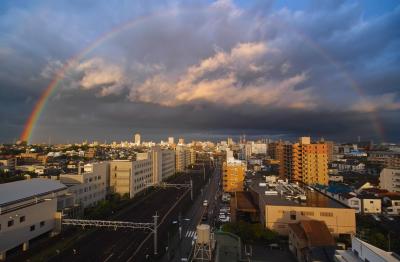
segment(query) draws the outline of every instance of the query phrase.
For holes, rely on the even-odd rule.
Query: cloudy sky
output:
[[[39,1],[11,0],[0,2],[0,142],[10,142],[19,137],[29,116],[41,94],[55,77],[62,72],[62,78],[45,107],[33,132],[32,142],[70,142],[84,139],[106,141],[131,139],[133,132],[140,132],[146,140],[164,138],[171,135],[192,138],[206,138],[245,134],[256,137],[291,138],[302,135],[341,140],[354,140],[359,136],[364,139],[400,142],[400,6],[397,1],[327,1],[323,0],[307,1],[236,1],[232,0],[208,1],[175,1],[45,0]]]

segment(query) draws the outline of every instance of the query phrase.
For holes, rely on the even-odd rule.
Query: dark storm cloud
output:
[[[399,128],[400,42],[400,7],[382,14],[365,20],[361,5],[356,2],[338,1],[315,1],[302,10],[293,11],[290,7],[274,10],[272,1],[257,1],[244,7],[229,1],[210,2],[198,1],[45,1],[34,5],[20,6],[8,5],[0,14],[0,93],[1,141],[12,140],[22,129],[23,123],[40,94],[49,83],[52,75],[71,57],[103,33],[126,21],[149,16],[146,20],[121,32],[89,53],[71,69],[46,108],[34,133],[34,141],[46,141],[50,135],[54,141],[79,140],[83,138],[105,140],[129,138],[132,130],[142,130],[156,137],[165,134],[199,134],[252,132],[256,134],[325,136],[340,139],[351,139],[357,136],[378,138],[370,111],[378,111],[379,120],[385,128],[387,139],[399,140]],[[243,61],[245,53],[237,57],[231,54],[242,43],[252,43],[251,47],[263,45],[272,52],[263,52],[241,64],[235,61]],[[282,83],[297,76],[304,76],[292,83],[287,91]],[[180,85],[187,94],[177,101],[176,89]],[[218,62],[216,69],[204,66],[203,61]],[[221,92],[205,92],[204,88],[212,85]],[[359,97],[359,91],[366,94],[364,99]],[[278,100],[267,101],[274,94]],[[358,83],[357,92],[351,79]],[[195,90],[202,95],[192,96]],[[272,83],[279,95],[271,93],[274,89]],[[169,99],[169,106],[161,105]],[[241,93],[237,96],[234,87]],[[218,60],[220,54],[225,61]]]

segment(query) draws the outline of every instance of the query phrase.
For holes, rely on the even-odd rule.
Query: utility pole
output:
[[[158,254],[157,250],[157,246],[158,242],[157,235],[158,219],[159,215],[158,217],[157,211],[156,214],[153,216],[154,220],[154,255],[157,255]]]
[[[179,212],[178,220],[179,224],[179,238],[181,241],[182,237],[182,225],[181,212]]]
[[[191,201],[193,201],[193,181],[191,178],[190,182],[191,196]]]
[[[203,181],[205,181],[205,166],[203,162]]]

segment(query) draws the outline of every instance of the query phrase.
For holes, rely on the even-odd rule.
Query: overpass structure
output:
[[[158,219],[158,214],[156,213],[153,217],[153,223],[141,223],[125,221],[100,220],[95,220],[73,219],[62,219],[61,224],[69,226],[80,226],[84,228],[87,227],[99,227],[114,228],[115,230],[120,229],[124,229],[128,228],[133,230],[137,229],[142,230],[147,230],[151,231],[154,235],[154,255],[158,255],[157,245],[158,241],[157,237]]]

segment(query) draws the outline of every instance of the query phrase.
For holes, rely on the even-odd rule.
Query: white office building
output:
[[[11,249],[20,246],[26,251],[29,247],[29,241],[43,234],[54,231],[58,226],[55,219],[61,215],[57,211],[57,197],[67,195],[67,187],[58,181],[38,178],[37,179],[25,180],[2,184],[0,184],[0,260],[6,258],[6,252]]]
[[[77,204],[84,208],[85,208],[97,205],[101,200],[104,200],[108,191],[109,177],[109,162],[99,162],[87,164],[82,167],[80,166],[77,174],[64,174],[60,175],[60,179],[62,183],[68,186],[68,191],[74,195],[75,200],[75,204]]]
[[[110,190],[115,193],[122,195],[127,194],[131,199],[138,193],[145,189],[148,184],[152,184],[153,180],[153,173],[152,160],[149,156],[147,159],[143,158],[139,160],[134,161],[128,160],[114,160],[110,162]]]
[[[151,150],[149,157],[151,157],[153,165],[153,183],[158,183],[175,174],[175,154],[174,150],[168,149],[163,149],[159,146],[154,146]]]

